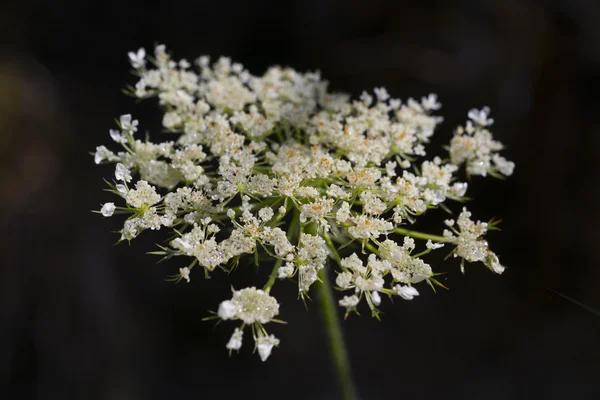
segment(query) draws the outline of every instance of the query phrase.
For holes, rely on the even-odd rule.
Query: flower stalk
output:
[[[402,235],[407,236],[418,239],[429,240],[436,242],[441,242],[441,243],[450,241],[446,237],[437,235],[430,234],[402,228],[396,227],[398,228],[394,228],[394,232]]]
[[[320,281],[316,285],[320,310],[323,321],[325,331],[329,344],[329,350],[331,354],[333,367],[337,376],[337,381],[341,394],[342,400],[358,400],[357,391],[352,376],[350,362],[342,331],[341,320],[337,311],[337,307],[332,288],[327,272],[327,267],[318,272]]]

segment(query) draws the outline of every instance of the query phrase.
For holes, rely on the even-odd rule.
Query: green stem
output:
[[[349,359],[345,344],[341,327],[341,322],[337,312],[337,308],[333,293],[332,287],[325,268],[319,271],[320,281],[316,283],[316,289],[319,296],[319,304],[330,346],[330,351],[333,357],[333,361],[342,395],[342,400],[356,400],[358,399],[351,372]]]
[[[327,232],[323,232],[322,236],[326,242],[334,257],[334,258],[339,265],[341,261],[341,258],[330,237]]]
[[[416,231],[400,228],[394,228],[394,232],[400,234],[418,239],[429,240],[440,242],[446,242],[448,241],[444,236],[434,235]]]
[[[376,248],[371,244],[367,242],[366,242],[364,246],[370,251],[376,255],[379,256],[379,252],[377,248]]]
[[[278,276],[278,271],[284,259],[278,259],[275,263],[269,278],[263,289],[267,294],[271,289],[275,282]],[[299,221],[299,213],[295,210],[287,232],[287,236],[288,240],[292,241],[293,237],[296,233],[298,227]],[[279,215],[275,220],[275,224],[280,221],[283,215]],[[285,204],[287,209],[287,198]]]
[[[269,278],[263,289],[264,291],[268,293],[271,289],[274,284],[276,279],[278,275],[278,270],[281,265],[283,261],[282,259],[277,259],[274,266]]]

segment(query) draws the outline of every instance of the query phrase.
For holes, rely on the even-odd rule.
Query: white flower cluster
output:
[[[449,150],[452,163],[457,165],[466,164],[466,169],[468,174],[486,176],[488,173],[496,176],[501,175],[508,176],[512,175],[515,166],[513,162],[507,160],[497,153],[503,149],[503,145],[499,142],[493,139],[491,132],[485,128],[492,125],[494,120],[489,117],[490,110],[487,106],[481,110],[471,109],[468,115],[470,119],[467,123],[465,127],[459,127],[456,131],[455,135],[451,141]]]
[[[217,316],[223,320],[240,320],[244,323],[241,328],[236,328],[232,336],[226,346],[229,350],[239,350],[242,345],[243,332],[244,326],[249,325],[252,327],[255,343],[262,361],[266,361],[271,353],[273,347],[279,345],[279,340],[272,335],[268,335],[262,325],[272,321],[279,312],[279,305],[276,299],[264,291],[254,287],[250,287],[238,291],[234,291],[232,299],[224,301],[220,304]]]
[[[492,226],[487,223],[479,221],[475,222],[471,220],[471,213],[464,207],[456,222],[452,220],[444,221],[451,230],[444,230],[443,234],[447,241],[457,246],[453,251],[454,257],[462,257],[461,269],[464,273],[464,259],[469,262],[484,262],[489,269],[498,274],[502,274],[506,268],[499,263],[497,255],[488,248],[488,243],[483,237]]]
[[[383,87],[352,100],[348,95],[329,92],[319,73],[300,73],[290,68],[272,67],[259,77],[224,56],[213,63],[204,55],[193,62],[172,59],[161,44],[149,58],[143,48],[128,55],[139,79],[129,94],[138,98],[156,97],[162,110],[162,129],[167,131],[168,141],[154,142],[136,136],[141,124],[130,114],[122,115],[108,134],[120,151],[97,146],[94,162],[116,164],[110,190],[123,199],[120,205],[107,201],[99,212],[107,218],[115,214],[129,214],[121,230],[121,240],[132,240],[146,230],[168,229],[170,240],[155,253],[165,257],[188,256],[191,262],[181,267],[173,279],[191,282],[198,265],[205,275],[221,269],[229,272],[252,261],[258,265],[271,258],[275,266],[262,290],[251,287],[234,292],[233,299],[222,302],[216,318],[242,321],[227,344],[229,350],[241,348],[244,327],[251,325],[258,353],[264,361],[280,341],[262,328],[279,313],[279,304],[269,293],[277,279],[296,279],[300,296],[304,297],[325,272],[327,263],[340,267],[336,282],[339,289],[355,291],[338,302],[349,311],[354,311],[364,297],[375,316],[383,294],[409,300],[420,294],[414,286],[422,281],[438,285],[430,266],[420,257],[448,242],[455,245],[454,254],[468,261],[482,261],[498,274],[504,270],[482,237],[489,226],[471,222],[466,211],[458,218],[458,228],[439,236],[410,231],[405,227],[430,208],[447,208],[445,201],[464,201],[468,185],[456,178],[463,163],[469,175],[510,175],[515,165],[497,154],[502,148],[487,129],[492,123],[488,109],[470,111],[467,126],[458,128],[449,146],[449,157],[425,160],[426,146],[442,118],[434,114],[442,107],[434,95],[404,102],[391,97]],[[364,252],[343,258],[337,252],[355,240]],[[414,255],[415,241],[409,236],[429,240],[422,252]]]

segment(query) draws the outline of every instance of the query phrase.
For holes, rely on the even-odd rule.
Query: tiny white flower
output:
[[[395,167],[396,169],[397,163],[393,161],[388,161],[385,166],[387,175],[391,177],[396,176]]]
[[[379,306],[381,303],[381,298],[379,292],[375,291],[374,291],[372,292],[371,293],[372,298],[371,296],[372,301],[375,306]]]
[[[220,232],[220,227],[215,224],[211,224],[207,226],[207,233],[212,234],[214,234]]]
[[[127,193],[127,189],[125,185],[121,184],[118,184],[115,186],[117,191],[121,193],[125,194]]]
[[[235,328],[234,332],[231,337],[226,346],[227,349],[232,350],[238,350],[241,348],[242,344],[243,334],[243,330],[239,329],[240,328]]]
[[[398,99],[390,99],[389,104],[390,108],[394,110],[397,110],[401,105],[401,101]]]
[[[502,274],[505,270],[505,266],[501,265],[497,256],[497,255],[490,251],[487,258],[486,263],[490,268],[492,271],[498,274]]]
[[[430,240],[429,239],[426,243],[426,248],[429,249],[433,250],[438,249],[444,247],[444,243],[434,243]]]
[[[126,139],[125,136],[122,135],[120,131],[112,129],[111,130],[110,128],[109,133],[113,141],[117,143],[122,143],[120,144],[126,143]]]
[[[229,209],[227,212],[227,216],[231,219],[233,219],[234,218],[236,213],[235,212],[233,209]]]
[[[282,206],[280,208],[279,206],[278,212],[281,214],[285,214],[287,210],[286,207]]]
[[[419,293],[415,287],[409,286],[396,285],[393,289],[395,293],[401,297],[406,300],[412,300],[414,297],[419,295]]]
[[[145,65],[145,57],[146,53],[144,48],[140,48],[137,52],[128,52],[128,56],[131,63],[133,67],[137,69],[139,68],[143,68]]]
[[[351,295],[353,296],[345,296],[340,300],[339,301],[339,305],[346,308],[349,311],[354,310],[358,304],[360,300],[356,295]]]
[[[130,182],[132,178],[131,174],[128,168],[126,167],[121,163],[117,163],[115,169],[115,178],[118,180],[125,182]]]
[[[218,311],[218,315],[222,320],[232,319],[236,316],[237,312],[235,304],[232,301],[228,300],[224,300],[220,305]]]
[[[437,101],[437,95],[435,94],[429,94],[428,97],[423,97],[421,103],[424,109],[429,110],[437,110],[441,108],[441,104]]]
[[[494,121],[492,118],[488,118],[490,111],[489,107],[485,106],[480,110],[472,109],[468,112],[468,116],[472,121],[481,126],[488,126],[492,125]]]
[[[259,214],[259,218],[264,222],[271,220],[274,214],[273,209],[269,207],[263,207],[265,208],[261,208],[258,213]]]
[[[365,91],[363,91],[360,96],[360,99],[367,107],[371,105],[373,100],[373,97]]]
[[[123,131],[126,131],[132,134],[137,131],[137,127],[140,121],[136,120],[132,120],[132,118],[131,114],[120,115],[120,124]]]
[[[185,268],[180,268],[179,270],[181,278],[185,280],[189,283],[190,281],[190,269],[187,267],[183,267]]]
[[[279,345],[280,341],[275,336],[271,334],[272,335],[266,336],[262,335],[257,338],[256,343],[259,355],[262,361],[266,361],[269,357],[272,351],[273,347]]]
[[[112,216],[116,208],[114,204],[115,203],[109,202],[103,205],[101,209],[101,212],[104,217],[108,217]]]
[[[285,279],[289,278],[293,275],[295,268],[293,264],[294,263],[288,262],[285,266],[281,266],[278,270],[278,278],[281,279]]]
[[[349,272],[341,272],[336,278],[336,283],[338,287],[345,290],[350,288],[352,284],[353,275]]]
[[[264,324],[270,322],[279,312],[279,305],[276,299],[264,291],[253,287],[249,287],[234,292],[232,300],[227,300],[222,302],[219,307],[218,314],[221,319],[238,319],[247,324],[251,324],[257,322]]]
[[[104,146],[98,146],[94,155],[94,161],[96,164],[100,164],[103,160],[109,159],[109,160],[114,157],[114,154]]]
[[[185,59],[181,59],[178,64],[181,69],[187,69],[192,65]]]
[[[243,69],[243,65],[239,63],[234,63],[232,66],[232,71],[237,74],[241,73]]]
[[[184,250],[188,250],[192,249],[192,246],[186,241],[181,238],[177,238],[173,240],[173,245],[183,248]]]
[[[408,160],[402,160],[400,164],[400,167],[404,169],[406,169],[410,168],[411,164],[412,163]]]
[[[210,59],[210,57],[205,55],[204,56],[200,56],[197,61],[198,65],[201,67],[205,68],[209,65]]]
[[[455,182],[451,188],[451,190],[454,194],[455,196],[459,197],[463,197],[466,193],[468,186],[468,184],[464,182]]]
[[[390,96],[389,95],[385,87],[381,87],[379,88],[375,88],[374,91],[379,102],[384,102],[389,99]]]

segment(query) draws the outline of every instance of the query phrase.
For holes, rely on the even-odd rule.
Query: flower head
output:
[[[489,130],[493,123],[489,108],[469,110],[467,123],[457,128],[448,147],[448,157],[427,157],[432,136],[444,119],[436,114],[442,108],[435,94],[404,101],[392,97],[383,86],[363,93],[356,100],[347,94],[330,92],[327,83],[318,72],[303,72],[275,66],[258,76],[226,57],[201,56],[193,62],[173,59],[163,45],[157,45],[150,58],[143,48],[127,53],[138,80],[127,93],[142,99],[155,97],[161,109],[157,131],[167,131],[164,141],[154,141],[154,132],[149,132],[143,140],[136,136],[140,123],[129,114],[121,115],[109,133],[114,150],[99,145],[94,153],[95,164],[114,163],[114,181],[108,184],[121,203],[106,202],[99,212],[107,218],[117,212],[127,216],[120,231],[121,240],[131,241],[145,231],[164,231],[165,243],[154,253],[177,260],[187,259],[172,280],[190,282],[191,269],[200,267],[205,275],[229,273],[255,265],[266,281],[262,287],[253,286],[233,291],[232,297],[220,303],[214,319],[239,323],[225,347],[231,351],[241,349],[244,329],[250,327],[260,359],[266,360],[280,340],[265,331],[265,324],[278,321],[280,306],[270,290],[281,280],[295,280],[297,295],[304,300],[323,286],[327,263],[335,272],[335,287],[343,292],[337,302],[349,314],[368,306],[373,317],[380,317],[378,309],[386,295],[411,300],[419,295],[417,284],[440,285],[426,255],[441,248],[465,262],[480,262],[498,275],[506,270],[483,237],[496,223],[474,222],[466,209],[454,220],[447,220],[443,236],[413,231],[411,226],[421,215],[465,200],[469,187],[465,178],[474,175],[500,177],[512,175],[515,165],[500,154],[504,147]],[[263,272],[266,263],[271,272]]]
[[[225,320],[230,319],[238,319],[247,324],[252,324],[256,322],[263,324],[270,322],[279,312],[279,305],[276,299],[262,290],[250,287],[238,291],[234,291],[233,298],[225,301],[221,303],[218,314],[220,318]]]

